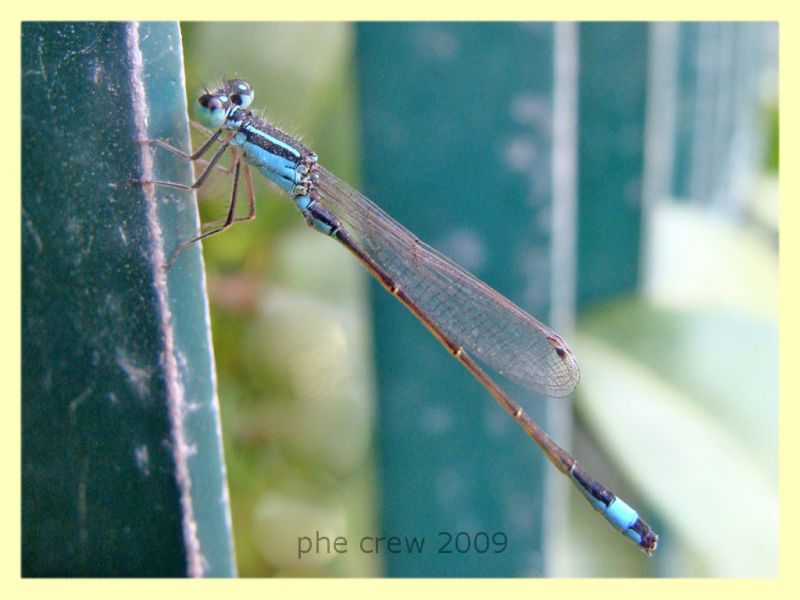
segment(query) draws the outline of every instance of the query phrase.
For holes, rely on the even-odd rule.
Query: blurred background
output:
[[[572,400],[548,400],[499,380],[564,447],[643,516],[661,536],[658,551],[649,560],[595,513],[567,480],[554,470],[522,430],[410,314],[379,287],[343,248],[308,229],[289,199],[260,179],[256,184],[258,219],[204,242],[238,567],[241,576],[771,576],[777,575],[777,456],[778,26],[771,23],[270,23],[183,23],[189,105],[205,86],[233,76],[250,80],[263,116],[316,150],[321,164],[366,194],[411,230],[558,331],[570,344],[582,368],[582,380]],[[223,216],[231,182],[219,175],[200,195],[204,222]],[[327,551],[325,543],[299,556],[297,538],[346,538],[347,552]],[[400,537],[402,550],[393,554],[377,537]],[[421,553],[404,545],[411,538],[425,541]]]

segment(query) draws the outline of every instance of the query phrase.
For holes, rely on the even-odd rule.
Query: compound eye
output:
[[[204,94],[198,98],[196,112],[199,121],[204,125],[211,128],[217,128],[221,127],[225,120],[227,113],[227,106],[218,95],[210,94]]]
[[[232,80],[226,83],[226,88],[230,96],[230,100],[235,104],[244,108],[248,107],[252,102],[254,95],[253,90],[249,83],[243,80]]]
[[[203,94],[198,100],[198,104],[204,109],[212,112],[218,110],[224,110],[224,105],[218,96],[210,94]]]

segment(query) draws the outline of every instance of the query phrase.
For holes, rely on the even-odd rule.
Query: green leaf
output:
[[[702,210],[665,204],[655,208],[652,220],[650,283],[646,294],[605,304],[582,317],[574,346],[582,367],[582,382],[575,400],[580,416],[636,497],[629,498],[646,520],[656,525],[661,538],[657,556],[662,574],[677,573],[696,576],[773,576],[777,569],[777,466],[778,348],[776,308],[777,288],[776,256],[760,237]]]

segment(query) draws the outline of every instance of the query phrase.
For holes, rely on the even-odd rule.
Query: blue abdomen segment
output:
[[[657,543],[657,537],[649,526],[642,520],[634,509],[593,478],[576,463],[570,470],[568,474],[573,481],[592,506],[599,512],[618,530],[641,547],[649,554],[654,550]]]
[[[241,147],[247,162],[255,167],[268,179],[290,194],[295,195],[298,187],[302,181],[302,174],[298,169],[298,163],[282,156],[271,152],[254,143],[249,141],[243,133],[238,133],[232,142]]]
[[[642,541],[641,537],[633,528],[639,518],[638,513],[620,498],[616,497],[606,509],[604,514],[606,518],[612,525],[638,544]]]
[[[300,195],[293,198],[297,207],[303,215],[308,225],[320,232],[331,237],[336,237],[341,228],[341,223],[329,210],[321,205],[308,195]]]

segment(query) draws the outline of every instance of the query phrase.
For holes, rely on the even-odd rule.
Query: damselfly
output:
[[[189,245],[228,228],[235,222],[255,218],[255,201],[250,170],[251,166],[290,195],[309,226],[340,242],[375,276],[382,286],[418,318],[442,344],[478,380],[533,439],[559,471],[568,476],[596,510],[616,528],[650,555],[657,546],[657,535],[638,513],[594,478],[574,458],[551,439],[526,412],[489,377],[472,356],[516,382],[552,397],[569,396],[579,381],[579,369],[574,356],[562,338],[513,303],[413,235],[362,194],[348,186],[317,163],[316,153],[247,109],[254,97],[252,87],[244,80],[232,80],[198,98],[197,112],[200,122],[208,128],[209,139],[193,154],[188,154],[159,139],[149,142],[191,160],[200,160],[216,143],[220,143],[198,180],[190,186],[166,181],[140,181],[187,190],[200,189],[226,152],[231,151],[232,193],[226,220],[210,225],[199,235],[179,245],[169,264]],[[248,214],[240,218],[235,215],[241,174],[247,187]]]

